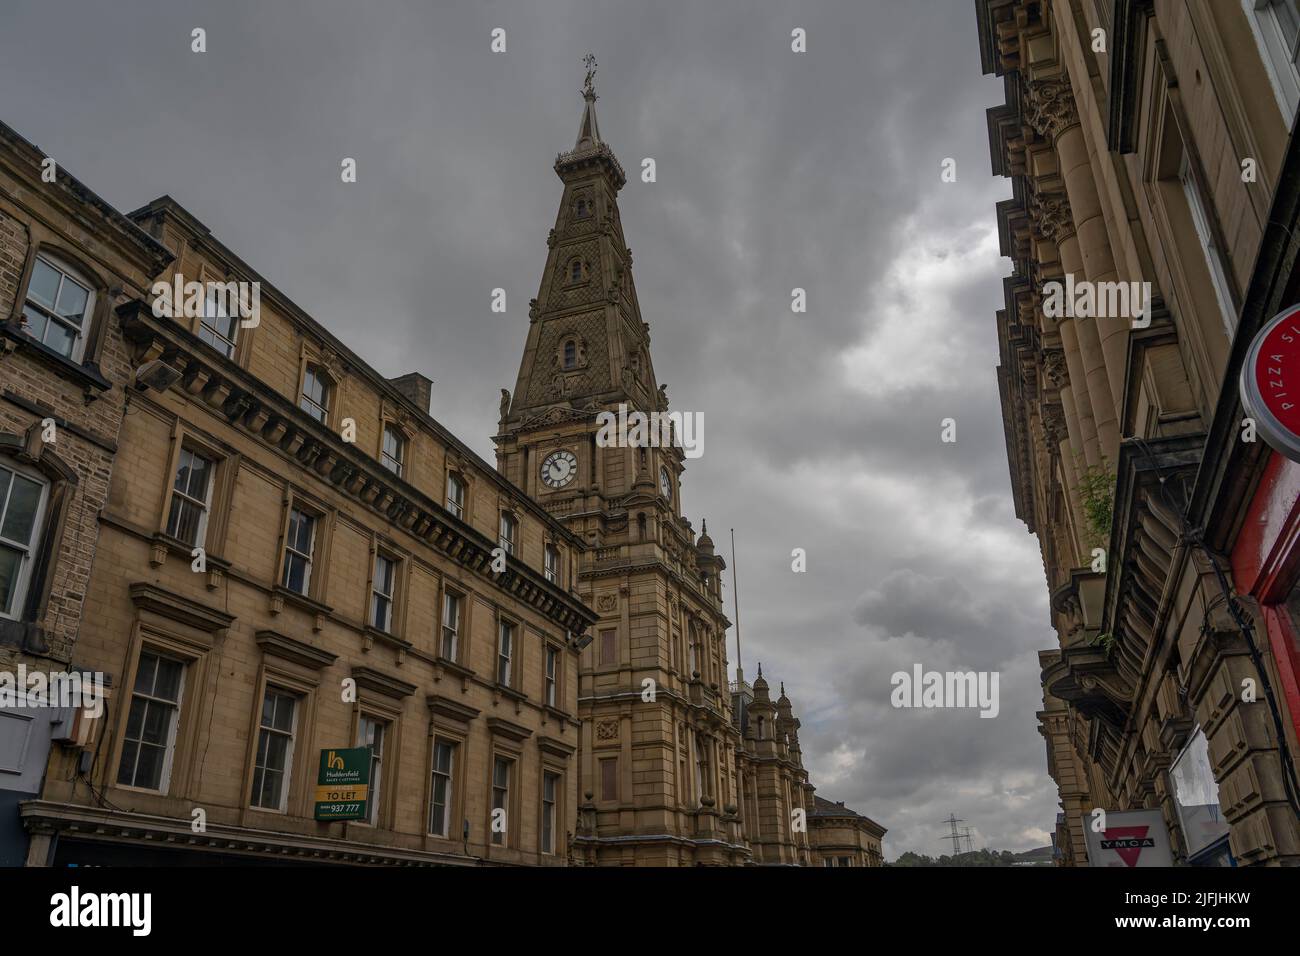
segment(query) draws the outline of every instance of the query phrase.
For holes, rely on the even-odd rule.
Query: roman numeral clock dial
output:
[[[546,486],[552,488],[561,488],[571,483],[576,475],[577,471],[577,457],[569,450],[560,450],[552,453],[546,457],[542,463],[540,477]]]

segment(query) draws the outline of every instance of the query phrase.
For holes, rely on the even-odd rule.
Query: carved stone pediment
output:
[[[590,403],[580,408],[575,408],[566,404],[553,404],[524,419],[520,426],[521,431],[532,428],[576,422],[585,422],[601,410],[597,403]]]

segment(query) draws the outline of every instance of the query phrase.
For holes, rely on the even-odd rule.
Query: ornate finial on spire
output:
[[[783,680],[780,683],[780,692],[781,696],[785,696],[785,690]]]
[[[702,535],[707,535],[707,519],[702,519]]]
[[[761,662],[758,662],[758,677],[762,678],[762,671]]]
[[[601,142],[598,126],[595,115],[594,105],[597,99],[594,89],[594,78],[596,71],[596,61],[593,55],[589,53],[582,59],[587,69],[582,93],[586,101],[578,137],[573,151],[577,152],[598,146]]]

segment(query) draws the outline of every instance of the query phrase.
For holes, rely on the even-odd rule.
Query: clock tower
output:
[[[638,445],[606,440],[600,413],[668,412],[666,388],[658,385],[651,360],[649,327],[641,316],[617,199],[627,176],[596,124],[595,59],[588,57],[582,118],[575,146],[553,164],[563,189],[537,298],[530,302],[527,338],[513,395],[503,389],[497,443],[497,468],[587,542],[573,587],[601,617],[580,660],[579,828],[573,850],[579,860],[602,865],[743,864],[750,852],[742,835],[735,760],[740,731],[732,724],[720,575],[724,566],[703,526],[699,538],[681,512],[680,487],[685,458],[681,448],[656,444],[657,433]]]

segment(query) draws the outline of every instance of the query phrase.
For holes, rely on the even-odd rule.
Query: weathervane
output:
[[[589,53],[583,57],[583,62],[587,69],[584,84],[584,95],[591,94],[594,98],[594,77],[596,73],[597,63],[593,54]]]

